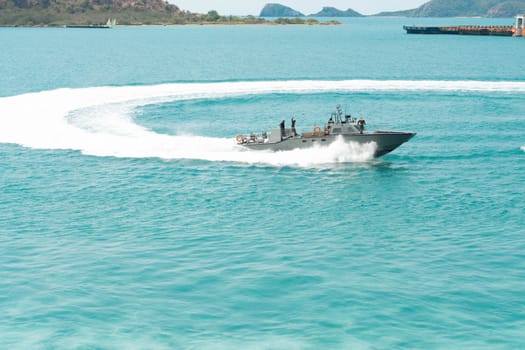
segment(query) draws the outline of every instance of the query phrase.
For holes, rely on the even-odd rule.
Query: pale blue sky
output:
[[[316,13],[324,6],[331,6],[343,10],[350,8],[363,14],[374,14],[383,11],[389,11],[410,9],[415,8],[429,0],[399,0],[395,1],[391,0],[219,0],[167,0],[184,10],[188,10],[192,12],[205,13],[211,10],[216,10],[222,15],[259,15],[260,11],[266,3],[279,3],[287,6],[306,14]]]

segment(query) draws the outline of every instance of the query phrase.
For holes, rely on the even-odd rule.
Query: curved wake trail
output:
[[[371,159],[374,151],[374,145],[354,145],[337,142],[327,147],[283,152],[250,152],[236,145],[232,139],[195,136],[175,136],[156,133],[135,123],[132,116],[135,108],[145,105],[181,100],[217,98],[278,93],[360,92],[372,91],[503,92],[525,93],[525,82],[443,81],[380,81],[370,80],[314,81],[297,81],[224,82],[216,83],[177,83],[146,86],[102,87],[71,89],[60,89],[0,98],[0,143],[12,143],[39,149],[67,149],[78,150],[85,154],[101,156],[132,157],[155,157],[169,159],[198,159],[214,161],[231,161],[277,165],[297,165],[304,166],[337,162],[364,161]]]

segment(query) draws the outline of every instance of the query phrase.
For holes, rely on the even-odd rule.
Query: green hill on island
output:
[[[308,15],[314,17],[363,17],[363,15],[351,9],[347,9],[346,11],[343,11],[333,7],[323,7],[321,11],[317,13]]]
[[[304,14],[291,8],[290,7],[275,3],[268,3],[262,9],[259,16],[264,17],[305,17]]]
[[[415,9],[402,11],[388,12],[381,12],[375,16],[395,16],[418,17],[513,17],[520,13],[525,13],[525,0],[464,0],[460,1],[454,0],[432,0]]]
[[[170,4],[162,0],[144,0],[140,1],[128,0],[0,0],[0,24],[5,25],[64,25],[69,24],[82,25],[101,24],[106,22],[109,17],[117,18],[119,23],[126,24],[172,23],[181,20],[188,20],[192,15],[182,11],[175,5]]]

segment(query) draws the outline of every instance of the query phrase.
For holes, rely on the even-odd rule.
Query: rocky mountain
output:
[[[321,11],[317,13],[309,15],[309,16],[316,17],[363,17],[363,15],[351,9],[347,9],[346,11],[343,11],[333,7],[323,7]]]
[[[490,8],[487,12],[487,17],[513,17],[517,15],[517,14],[521,14],[525,13],[525,1],[504,1]]]
[[[513,17],[520,13],[525,13],[525,0],[436,0],[432,0],[413,10],[390,12],[383,12],[375,16],[396,16],[419,17],[509,17]]]
[[[289,7],[280,4],[274,3],[267,3],[263,8],[260,13],[259,17],[304,17],[304,14]]]

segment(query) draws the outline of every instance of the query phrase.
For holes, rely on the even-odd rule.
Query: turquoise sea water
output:
[[[349,19],[341,26],[253,26],[121,27],[111,30],[0,28],[0,348],[13,349],[514,349],[525,348],[525,74],[523,56],[525,38],[405,35],[402,24],[508,24],[513,20],[461,19],[371,19]],[[356,116],[365,116],[370,129],[414,130],[418,135],[393,153],[374,161],[364,149],[343,143],[330,148],[266,154],[242,151],[235,146],[236,133],[265,130],[295,116],[299,131],[324,122],[337,104]]]

